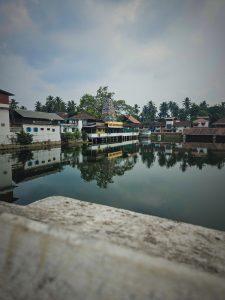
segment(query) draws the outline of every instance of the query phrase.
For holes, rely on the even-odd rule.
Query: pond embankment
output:
[[[64,229],[79,233],[83,236],[95,238],[130,248],[147,255],[151,255],[169,260],[175,263],[181,263],[186,264],[196,269],[225,277],[225,232],[215,230],[193,225],[152,216],[146,215],[125,210],[86,202],[64,197],[50,197],[25,206],[21,206],[0,202],[0,213],[7,212],[45,223],[59,226]]]
[[[177,143],[181,143],[183,141],[183,137],[182,133],[166,132],[152,132],[150,136],[151,141],[154,142],[162,142]]]
[[[63,197],[51,197],[36,202],[24,207],[6,203],[0,203],[0,283],[1,292],[0,298],[5,300],[22,299],[52,300],[95,299],[101,300],[110,299],[128,299],[132,300],[145,299],[160,300],[169,299],[173,300],[184,299],[188,300],[193,299],[224,299],[225,289],[224,283],[225,273],[225,233],[223,232],[146,215]]]

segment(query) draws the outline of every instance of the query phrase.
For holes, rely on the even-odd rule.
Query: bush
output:
[[[62,142],[67,143],[71,141],[75,141],[80,139],[81,137],[81,135],[78,129],[76,129],[75,132],[71,133],[70,132],[64,133],[61,134],[61,136]]]
[[[27,145],[32,143],[33,141],[33,136],[30,134],[23,131],[19,132],[21,133],[16,133],[17,135],[17,143],[24,145]]]
[[[88,135],[87,137],[87,132],[83,130],[82,133],[82,137],[83,141],[87,141]]]

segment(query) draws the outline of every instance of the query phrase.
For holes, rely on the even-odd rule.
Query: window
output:
[[[43,165],[45,162],[45,160],[42,160]]]
[[[27,127],[26,130],[27,132],[31,132],[31,127]]]
[[[35,165],[39,165],[39,160],[36,160],[35,163]]]
[[[29,161],[28,164],[28,166],[32,166],[32,161]]]
[[[52,129],[52,132],[55,132],[55,129]]]
[[[1,123],[1,127],[5,127],[5,123]]]
[[[38,132],[38,128],[36,126],[34,129],[34,132]]]
[[[44,131],[44,128],[41,128],[41,131]]]
[[[47,128],[47,131],[50,131],[50,128]]]

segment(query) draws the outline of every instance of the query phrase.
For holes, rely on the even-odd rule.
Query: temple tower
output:
[[[114,106],[113,101],[110,97],[106,97],[103,104],[102,115],[102,117],[103,121],[107,122],[108,121],[114,121],[116,120],[116,116]]]

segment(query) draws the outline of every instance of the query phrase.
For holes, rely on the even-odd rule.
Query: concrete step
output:
[[[39,300],[78,299],[84,300],[89,299],[168,299],[174,300],[179,299],[224,299],[225,291],[224,279],[208,273],[195,270],[184,265],[170,262],[164,259],[158,258],[101,240],[84,236],[70,230],[66,230],[59,226],[41,223],[23,217],[4,213],[0,217],[0,300],[14,300],[35,299]]]

